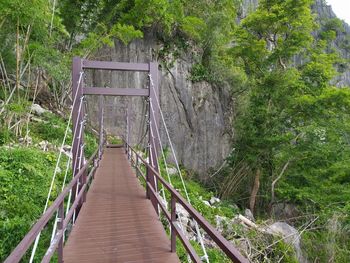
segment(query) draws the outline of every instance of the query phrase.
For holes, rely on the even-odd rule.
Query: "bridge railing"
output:
[[[189,241],[183,233],[178,224],[176,217],[176,203],[179,203],[202,228],[226,255],[229,258],[234,262],[241,263],[248,263],[249,261],[241,255],[241,253],[227,240],[194,208],[170,185],[161,175],[128,144],[124,141],[126,155],[130,161],[134,164],[137,174],[143,178],[148,188],[156,199],[159,206],[163,212],[167,220],[171,226],[171,251],[176,253],[176,239],[178,236],[180,240],[193,261],[197,263],[202,261]],[[146,176],[139,166],[142,164],[153,172],[152,173],[158,180],[171,194],[170,211],[168,211],[159,195],[147,179]]]
[[[93,178],[100,161],[100,153],[102,150],[102,145],[99,145],[98,149],[96,150],[67,186],[63,190],[46,211],[17,246],[5,261],[4,263],[12,263],[19,262],[33,243],[36,238],[46,226],[57,210],[58,212],[58,222],[57,231],[41,262],[50,262],[51,258],[57,250],[58,260],[59,263],[63,263],[63,252],[64,234],[76,210],[83,201],[84,201],[87,188],[91,178]],[[64,201],[71,190],[72,192],[79,185],[78,191],[73,203],[65,217]],[[106,140],[103,140],[103,144],[105,144]]]

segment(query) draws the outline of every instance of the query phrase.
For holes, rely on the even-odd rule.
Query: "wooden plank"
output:
[[[124,153],[124,149],[120,148],[106,148],[104,154],[94,180],[87,196],[87,202],[83,205],[76,223],[64,248],[64,263],[77,262],[169,262],[179,262],[178,256],[170,251],[170,241],[165,232],[161,223],[158,218],[150,201],[146,199],[145,192],[131,168]]]

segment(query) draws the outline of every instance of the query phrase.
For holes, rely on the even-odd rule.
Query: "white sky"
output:
[[[337,16],[341,19],[345,20],[349,25],[350,23],[350,0],[327,0],[327,3],[331,5],[333,10]]]

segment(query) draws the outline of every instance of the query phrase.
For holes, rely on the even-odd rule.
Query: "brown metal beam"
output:
[[[210,223],[181,196],[163,177],[159,175],[158,171],[156,170],[147,162],[131,147],[127,145],[134,154],[141,162],[145,165],[165,188],[171,193],[172,197],[176,199],[176,202],[180,204],[197,222],[202,228],[211,238],[217,245],[233,262],[238,263],[246,263],[250,262],[233,246],[233,244],[226,240]],[[193,251],[188,250],[190,248],[186,239],[182,240],[181,235],[181,230],[176,230],[179,237],[185,247],[190,254],[192,256]],[[196,262],[197,262],[195,258],[191,258]]]
[[[99,61],[83,60],[82,65],[84,70],[85,69],[98,69],[109,70],[130,71],[138,71],[149,72],[149,64],[147,63],[125,63],[106,61]]]
[[[83,94],[86,95],[96,95],[115,96],[149,96],[149,90],[147,89],[126,88],[108,88],[90,87],[86,87],[88,88],[83,88]]]

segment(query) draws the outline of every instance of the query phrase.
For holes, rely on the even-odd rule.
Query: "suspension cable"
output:
[[[65,171],[64,179],[62,184],[61,191],[61,193],[64,189],[68,173],[70,164],[71,162],[71,156],[69,156],[69,159],[68,159]],[[56,211],[56,213],[54,225],[51,236],[50,242],[52,242],[54,238],[56,231],[58,223],[58,211]]]
[[[71,151],[71,155],[70,155],[66,166],[64,178],[62,186],[61,191],[62,192],[64,188],[68,173],[72,158],[72,149]],[[53,240],[56,232],[58,221],[58,211],[57,211],[54,225],[51,236],[51,243]],[[67,202],[66,212],[65,214],[67,215],[69,211],[70,207],[71,198],[72,192],[72,190],[69,191],[69,196]],[[83,97],[81,97],[78,110],[78,116],[80,115],[81,111]],[[78,126],[82,125],[81,124],[80,122],[79,124],[75,126],[73,134],[73,138],[75,138],[77,131]],[[77,159],[75,159],[74,166],[74,171],[76,165]],[[74,141],[72,141],[71,150],[73,147]],[[80,132],[79,136],[79,138],[81,134]]]
[[[73,138],[75,138],[77,134],[78,126],[79,126],[78,142],[77,145],[81,144],[80,143],[80,139],[82,131],[81,127],[82,125],[82,121],[76,125],[74,130],[74,134]],[[69,192],[68,200],[67,202],[66,215],[68,214],[70,206],[71,199],[72,193],[72,188]],[[84,97],[81,97],[78,111],[78,115],[76,116],[79,116],[81,112],[82,102]],[[77,158],[75,158],[73,166],[73,172],[76,170]],[[78,150],[79,147],[77,147],[75,152],[75,156],[77,156]],[[73,146],[74,142],[72,142],[72,157],[73,155]],[[77,184],[78,186],[78,183]]]
[[[155,122],[155,127],[158,139],[159,144],[161,149],[162,155],[162,157],[164,161],[165,166],[168,179],[168,183],[169,182],[171,186],[173,186],[172,183],[169,172],[168,171],[168,167],[165,154],[164,151],[164,149],[161,142],[159,130],[157,122]],[[153,116],[155,116],[155,112],[153,108],[153,105],[151,104],[150,103],[151,107],[151,114],[152,112]]]
[[[158,140],[162,153],[162,155],[164,162],[166,170],[167,178],[168,176],[168,181],[173,188],[173,186],[172,182],[170,176],[170,175],[168,171],[168,165],[166,160],[166,156],[165,156],[163,147],[161,142],[159,130],[157,122],[154,122],[157,134]],[[182,229],[183,234],[185,234],[185,230],[183,226],[182,217],[181,215],[178,211],[176,212],[180,221],[180,226],[179,224],[181,231]],[[151,112],[155,118],[155,112],[153,107],[151,103]],[[167,207],[167,201],[166,203],[166,209]],[[159,170],[160,172],[160,169]],[[163,190],[164,192],[164,189]]]
[[[56,164],[53,176],[51,180],[49,191],[46,200],[43,212],[43,214],[46,212],[51,195],[54,184],[61,158],[62,154],[61,148],[62,150],[64,146],[66,141],[69,130],[70,124],[72,118],[74,106],[76,102],[78,91],[80,89],[77,89],[73,100],[73,106],[70,112],[69,118],[65,131],[64,137],[61,146],[58,158],[56,162]],[[30,258],[29,263],[32,263],[37,249],[38,243],[40,239],[41,234],[41,230],[35,240]],[[83,72],[80,72],[80,74],[78,82],[78,86],[80,85],[82,80]]]
[[[161,185],[161,190],[165,204],[166,208],[168,207],[166,198],[165,194],[164,187],[165,186]],[[155,143],[155,138],[153,134],[153,130],[151,126],[152,126],[150,122],[150,133],[153,143],[154,147],[156,144]],[[151,154],[150,153],[152,165],[153,167],[155,166],[154,164],[153,155]],[[160,170],[159,162],[157,162],[158,172],[159,170],[160,176],[161,174],[161,168]],[[157,187],[156,177],[154,176],[153,176],[155,187]],[[155,160],[159,159],[157,158],[156,147],[155,147],[154,152],[156,153],[154,157]],[[158,206],[158,215],[160,210],[159,205]],[[150,152],[152,152],[152,149],[150,144]],[[158,190],[156,189],[155,189],[156,191]]]
[[[157,106],[160,112],[161,117],[167,136],[170,146],[178,172],[185,192],[186,198],[190,205],[191,203],[186,186],[180,169],[173,145],[165,120],[159,101],[156,95],[155,97],[155,101],[156,99]],[[204,243],[198,224],[196,220],[194,220],[197,233],[204,255],[204,257],[207,263],[209,263],[209,258],[205,248]],[[156,93],[154,86],[154,83],[151,74],[149,74],[150,82],[150,87],[154,90],[152,91]]]
[[[80,130],[78,140],[78,145],[80,145],[80,149],[78,169],[80,169],[82,166],[82,161],[85,161],[83,160],[82,159],[85,145],[84,144],[80,144],[82,140],[81,139],[83,135],[82,132],[83,128],[85,125],[86,120],[86,116],[83,117],[85,118],[81,121],[80,126]],[[80,180],[78,180],[75,191],[75,198],[77,198],[79,190],[80,184]],[[73,225],[75,224],[76,214],[76,210],[74,210],[73,217]],[[79,147],[77,147],[76,151],[76,155],[78,153]],[[77,162],[75,162],[75,166],[73,170],[75,171]],[[76,160],[74,161],[77,161],[77,157]]]
[[[158,142],[159,142],[162,153],[162,155],[166,169],[166,173],[168,178],[168,181],[173,188],[173,186],[171,179],[168,171],[168,167],[162,144],[160,138],[160,136],[157,123],[155,121],[155,126],[158,138]],[[181,230],[185,235],[185,230],[183,226],[184,224],[182,221],[182,217],[180,213],[177,210],[176,212],[180,221],[180,223],[179,225]],[[165,193],[163,185],[162,184],[163,198],[164,199],[166,208],[168,208],[168,204],[166,199],[165,197]],[[152,104],[151,103],[151,108],[153,115],[154,116],[155,116],[155,112],[154,112]],[[161,175],[161,171],[158,163],[158,167],[160,175]],[[170,228],[171,230],[171,224],[169,224]],[[152,127],[150,130],[152,131]]]

